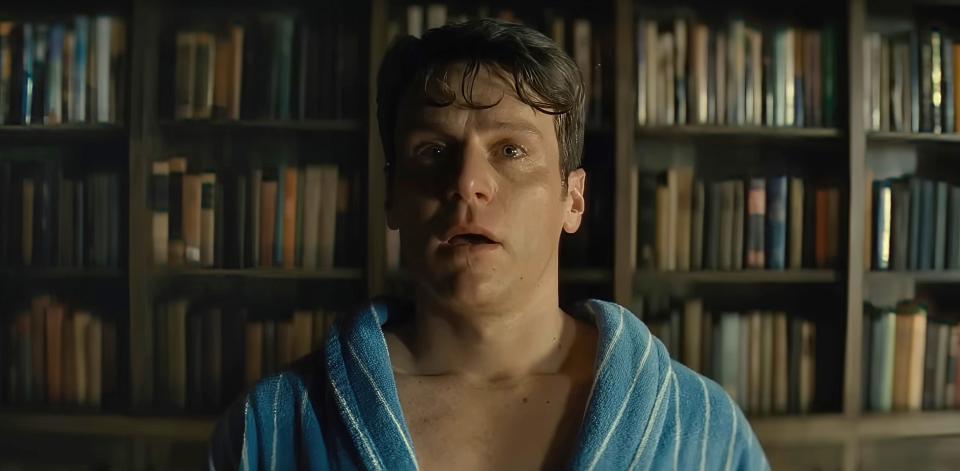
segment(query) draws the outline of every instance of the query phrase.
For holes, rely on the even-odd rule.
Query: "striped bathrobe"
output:
[[[211,445],[210,469],[279,470],[297,469],[318,470],[335,469],[418,470],[416,452],[404,419],[382,329],[395,305],[376,301],[357,313],[344,318],[331,334],[324,349],[294,364],[290,370],[262,381],[221,419]],[[667,350],[633,314],[617,304],[587,300],[570,314],[597,326],[599,334],[594,383],[570,463],[572,470],[769,470],[764,453],[742,412],[720,386],[670,359]]]

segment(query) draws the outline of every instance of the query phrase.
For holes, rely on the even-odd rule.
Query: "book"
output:
[[[690,251],[691,256],[690,265],[691,270],[698,271],[702,269],[704,265],[704,241],[705,195],[705,189],[703,181],[698,180],[694,183],[693,190],[691,246]]]
[[[804,213],[804,187],[803,180],[798,177],[790,177],[789,202],[789,260],[788,267],[791,269],[801,269],[803,265],[803,235]]]
[[[946,182],[941,181],[933,183],[934,187],[934,200],[935,204],[933,218],[933,253],[931,269],[936,270],[943,270],[946,265],[946,255],[948,200],[948,191],[949,187]]]
[[[292,324],[292,338],[291,342],[292,348],[291,353],[292,361],[306,356],[313,350],[313,341],[312,336],[314,332],[313,315],[311,311],[307,310],[296,310],[293,315]]]
[[[766,214],[766,181],[762,178],[753,178],[749,181],[748,204],[747,241],[746,267],[763,269],[765,265],[764,234],[764,229]]]
[[[195,62],[193,69],[193,84],[191,88],[193,92],[193,97],[190,101],[193,107],[192,113],[189,117],[196,119],[208,119],[213,117],[215,68],[216,62],[216,38],[210,33],[196,31],[193,35],[193,58]]]
[[[733,180],[729,183],[733,188],[733,205],[732,209],[733,213],[732,238],[732,270],[743,270],[744,260],[744,235],[745,203],[744,186],[742,180]]]
[[[918,249],[919,261],[918,270],[931,270],[933,265],[935,234],[935,222],[934,218],[935,212],[935,185],[933,181],[925,179],[921,181],[921,195],[920,208],[921,214],[919,220],[919,240]]]
[[[253,386],[262,377],[264,372],[262,363],[263,353],[263,341],[264,331],[262,322],[247,322],[245,330],[245,372],[244,374],[246,386]]]
[[[678,166],[670,171],[675,172],[676,194],[676,209],[675,218],[676,236],[675,240],[676,256],[676,270],[681,271],[689,271],[691,267],[691,244],[692,214],[694,182],[693,177],[694,172],[692,166]],[[671,197],[674,192],[671,188]]]
[[[892,237],[890,264],[891,268],[897,270],[906,270],[910,268],[910,250],[911,218],[912,202],[909,183],[904,180],[898,180],[893,182],[891,191],[893,200],[892,208],[891,239]]]
[[[185,189],[184,180],[187,167],[187,160],[183,157],[174,157],[169,160],[169,234],[168,246],[169,264],[174,265],[182,265],[186,259],[186,243],[184,237],[184,193]]]
[[[936,343],[935,360],[933,372],[934,376],[933,389],[933,409],[940,410],[945,408],[946,399],[945,396],[946,390],[948,347],[950,331],[950,326],[943,323],[932,324],[936,327]]]
[[[764,343],[763,330],[763,314],[759,311],[750,311],[744,315],[748,320],[748,335],[746,340],[748,353],[748,383],[747,406],[746,410],[752,413],[761,411],[763,399],[763,370],[764,354],[763,347]]]
[[[869,356],[870,373],[869,394],[869,409],[880,412],[889,412],[892,408],[894,354],[896,335],[896,316],[893,310],[880,308],[870,319],[871,337],[871,348]]]
[[[875,232],[872,237],[875,250],[874,264],[873,268],[877,270],[889,270],[892,266],[891,262],[893,237],[894,233],[892,229],[893,223],[893,192],[892,183],[888,180],[879,180],[871,183],[871,186],[875,187],[874,193],[876,200],[874,205],[875,217]]]
[[[761,314],[761,324],[760,339],[762,356],[761,357],[759,413],[769,415],[773,410],[774,356],[775,356],[774,335],[774,319],[771,312],[765,312]]]
[[[203,331],[201,336],[203,367],[202,376],[203,384],[201,389],[204,397],[204,407],[215,408],[221,405],[223,398],[223,379],[224,373],[223,368],[224,358],[223,317],[221,309],[215,307],[204,311],[202,319],[202,327]]]
[[[718,252],[719,250],[719,269],[724,270],[733,270],[733,246],[734,224],[734,183],[731,181],[721,182],[719,188],[719,195],[721,199],[719,203],[720,210],[719,235]]]
[[[723,312],[720,316],[719,328],[720,336],[719,346],[721,351],[719,367],[714,369],[718,382],[735,401],[741,402],[742,393],[740,387],[740,347],[744,339],[740,338],[741,329],[740,324],[740,316],[733,312]]]
[[[75,396],[77,404],[88,405],[88,384],[90,375],[88,371],[90,364],[88,360],[88,342],[87,332],[91,323],[92,317],[90,312],[85,310],[79,310],[74,312],[74,353],[73,357],[75,366],[74,371],[76,382],[76,392]]]
[[[199,228],[200,232],[199,243],[199,260],[197,260],[202,266],[209,267],[214,266],[216,233],[215,228],[215,211],[216,203],[220,198],[216,191],[217,185],[217,181],[216,174],[212,172],[205,172],[197,176],[200,184],[200,193],[199,197],[200,201]],[[185,198],[185,202],[190,200]]]
[[[816,381],[815,369],[816,361],[816,326],[811,322],[803,322],[801,325],[801,338],[799,393],[799,412],[803,414],[810,412],[815,401]]]
[[[283,242],[282,265],[284,268],[291,269],[298,265],[296,257],[296,246],[297,232],[296,228],[298,207],[298,195],[299,171],[297,167],[288,165],[285,169],[283,201],[283,222],[284,230],[283,234],[284,238]]]
[[[250,172],[249,181],[249,200],[247,204],[249,212],[248,218],[250,222],[247,226],[249,230],[248,242],[248,258],[250,266],[260,266],[260,249],[261,245],[260,236],[262,232],[260,215],[263,203],[261,194],[263,171],[262,169],[255,169]]]
[[[767,212],[766,224],[767,236],[766,248],[767,252],[766,258],[767,268],[781,270],[786,268],[786,239],[787,209],[787,176],[779,176],[769,179],[767,187],[767,202],[766,206]]]
[[[195,101],[197,94],[195,89],[197,85],[196,77],[197,73],[198,40],[195,33],[182,31],[176,34],[175,95],[175,119],[189,119],[194,117],[194,113],[197,107]]]
[[[923,410],[932,410],[936,409],[936,398],[938,391],[936,388],[937,377],[936,373],[938,360],[939,344],[939,328],[941,324],[932,322],[928,322],[925,341],[923,367],[922,406]]]
[[[170,202],[169,194],[170,186],[170,161],[154,161],[152,167],[150,186],[152,221],[152,231],[153,263],[158,266],[167,264],[169,258],[168,249],[169,234]]]
[[[63,375],[63,330],[65,311],[65,305],[57,303],[53,303],[46,307],[45,318],[46,333],[45,338],[46,377],[47,389],[46,396],[48,404],[59,404],[63,402],[63,385],[62,381]]]
[[[102,402],[103,368],[103,350],[102,321],[97,317],[91,317],[89,324],[86,330],[86,355],[87,365],[86,370],[87,376],[86,387],[87,385],[86,405],[99,408]]]
[[[685,301],[684,306],[682,323],[683,333],[683,352],[682,357],[683,363],[696,372],[702,372],[701,358],[703,311],[702,301],[696,299]]]
[[[278,182],[276,176],[276,169],[272,168],[264,172],[262,181],[260,185],[260,203],[259,220],[260,224],[259,239],[259,250],[260,262],[259,266],[264,267],[272,267],[274,264],[274,253],[277,199],[278,189]]]
[[[950,270],[960,269],[960,187],[954,185],[949,187],[948,233],[946,255],[946,268]]]
[[[167,383],[170,403],[178,409],[184,409],[187,404],[188,358],[187,343],[188,345],[187,329],[188,301],[184,299],[170,301],[166,314],[168,325],[166,330],[168,343],[167,348]]]
[[[772,412],[778,414],[785,414],[788,410],[788,355],[789,351],[788,338],[788,319],[786,313],[782,311],[778,311],[773,314],[773,353],[772,372],[773,376],[772,393]]]
[[[658,254],[659,246],[655,243],[659,242],[658,233],[659,228],[658,223],[659,214],[657,186],[657,180],[655,175],[647,173],[639,173],[639,199],[638,232],[637,250],[638,254],[637,267],[641,269],[653,269],[656,265],[656,258],[654,254]],[[399,263],[399,252],[397,256]]]
[[[182,200],[183,204],[182,217],[182,230],[184,242],[185,263],[199,265],[201,262],[201,253],[203,216],[202,209],[202,177],[198,174],[184,174]]]
[[[334,267],[335,239],[337,228],[337,214],[339,171],[336,165],[323,165],[322,169],[320,186],[321,190],[318,248],[318,260],[317,265],[319,269],[330,269]]]

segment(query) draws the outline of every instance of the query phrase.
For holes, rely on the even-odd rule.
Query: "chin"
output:
[[[450,273],[427,275],[423,280],[428,289],[438,302],[453,309],[476,309],[494,305],[505,299],[508,290],[503,278],[487,271],[479,272],[467,270]]]

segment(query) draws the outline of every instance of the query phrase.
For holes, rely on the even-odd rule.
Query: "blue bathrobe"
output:
[[[342,320],[331,333],[325,348],[297,362],[287,371],[262,381],[220,420],[211,445],[210,469],[277,470],[324,470],[331,469],[418,470],[416,452],[401,409],[382,326],[399,308],[387,302],[376,302]],[[633,314],[617,304],[592,300],[581,304],[570,314],[597,327],[599,334],[594,383],[576,444],[569,461],[570,468],[580,470],[769,470],[763,450],[739,408],[719,385],[670,359],[667,350]]]

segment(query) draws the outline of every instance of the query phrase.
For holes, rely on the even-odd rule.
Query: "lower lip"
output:
[[[495,250],[500,247],[500,244],[494,243],[466,244],[454,244],[442,243],[441,248],[452,251],[462,251],[470,253],[484,253]]]

